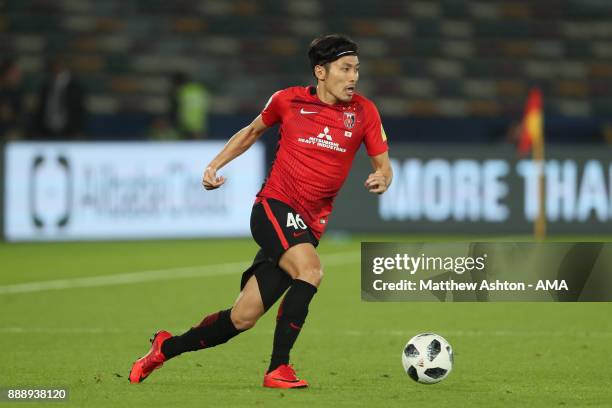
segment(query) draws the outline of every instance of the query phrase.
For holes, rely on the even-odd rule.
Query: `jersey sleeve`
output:
[[[385,152],[388,151],[387,137],[383,128],[378,110],[374,104],[370,103],[366,107],[367,120],[365,128],[364,143],[366,147],[367,153],[370,157],[376,156]]]
[[[283,91],[277,91],[269,99],[261,113],[262,119],[266,126],[270,127],[282,121],[282,103]]]

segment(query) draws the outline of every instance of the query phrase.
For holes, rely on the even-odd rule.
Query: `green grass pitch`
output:
[[[186,354],[170,361],[141,384],[131,386],[126,378],[132,362],[148,350],[150,335],[161,327],[178,334],[199,321],[205,314],[230,306],[237,294],[242,267],[252,259],[257,247],[249,240],[212,240],[37,244],[0,244],[0,387],[69,387],[69,406],[108,407],[296,406],[371,407],[610,407],[612,403],[612,303],[366,303],[360,301],[359,238],[342,240],[324,239],[320,247],[325,270],[323,285],[312,303],[308,320],[291,356],[299,375],[312,383],[310,389],[282,391],[260,387],[270,354],[276,306],[253,329],[216,348]],[[413,383],[403,371],[400,356],[405,342],[414,334],[430,330],[446,337],[455,349],[455,367],[448,379],[431,387]],[[20,293],[5,293],[8,285],[27,284]],[[55,280],[59,290],[39,282]],[[370,241],[385,237],[361,237]],[[21,407],[41,405],[20,403]]]

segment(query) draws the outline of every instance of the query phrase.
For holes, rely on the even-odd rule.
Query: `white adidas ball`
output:
[[[402,354],[402,362],[404,369],[408,376],[419,383],[430,384],[436,383],[441,381],[447,377],[451,371],[453,366],[453,354],[452,347],[443,337],[433,333],[425,333],[417,335],[410,339],[404,348]]]

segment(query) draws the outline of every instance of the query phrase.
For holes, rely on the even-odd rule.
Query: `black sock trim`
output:
[[[197,326],[193,327],[181,335],[172,337],[168,339],[162,344],[161,351],[167,359],[175,357],[185,352],[200,350],[200,349],[213,347],[225,343],[243,331],[236,328],[231,320],[231,309],[227,309],[206,316]]]
[[[268,372],[275,370],[279,365],[288,364],[290,352],[299,334],[308,314],[308,307],[317,290],[315,286],[303,280],[296,279],[287,292],[279,308],[274,336],[273,349]]]

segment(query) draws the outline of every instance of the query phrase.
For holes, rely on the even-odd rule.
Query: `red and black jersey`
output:
[[[277,199],[289,205],[299,213],[318,239],[323,233],[333,206],[333,202],[348,175],[353,159],[361,144],[365,144],[369,156],[375,156],[388,151],[387,141],[375,103],[356,93],[350,102],[329,105],[321,101],[312,87],[292,87],[277,92],[271,97],[261,114],[264,122],[268,127],[280,122],[280,136],[276,156],[269,175],[257,197]]]

